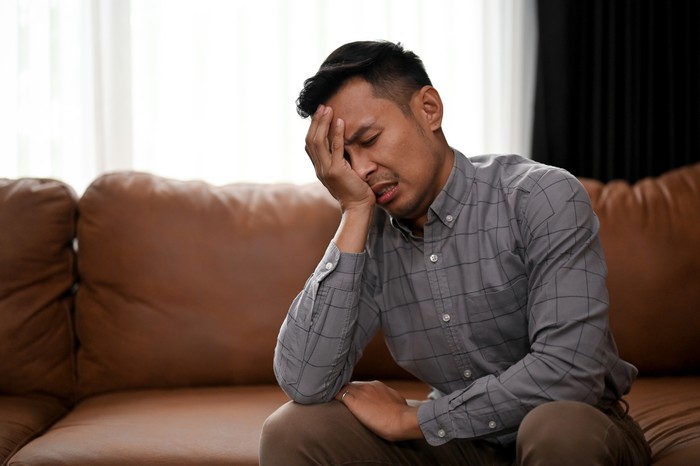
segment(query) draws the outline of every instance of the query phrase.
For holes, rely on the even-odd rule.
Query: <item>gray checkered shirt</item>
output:
[[[534,407],[550,400],[578,400],[594,405],[616,400],[628,391],[638,371],[619,357],[609,328],[605,262],[598,237],[599,224],[583,186],[568,172],[515,156],[483,156],[468,158],[455,150],[455,163],[447,184],[431,206],[423,238],[417,237],[381,209],[377,209],[365,252],[358,254],[341,253],[331,242],[324,257],[292,305],[280,332],[273,365],[280,385],[292,399],[305,404],[330,401],[351,377],[354,366],[367,343],[380,328],[397,363],[433,388],[431,400],[421,405],[418,414],[421,428],[429,444],[439,445],[455,438],[486,438],[501,444],[510,444],[523,417]]]

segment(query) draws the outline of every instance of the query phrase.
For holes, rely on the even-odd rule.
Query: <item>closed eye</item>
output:
[[[361,145],[365,147],[368,147],[374,144],[377,140],[379,136],[379,134],[377,134],[362,142]]]

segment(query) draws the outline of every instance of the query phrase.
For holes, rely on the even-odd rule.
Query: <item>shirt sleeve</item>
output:
[[[603,395],[606,375],[615,364],[623,364],[618,357],[608,326],[608,297],[606,285],[606,266],[598,236],[599,224],[585,190],[573,176],[561,170],[550,170],[540,177],[517,205],[516,216],[525,247],[524,257],[528,280],[527,292],[528,332],[530,350],[524,357],[501,372],[479,378],[468,387],[423,404],[419,409],[419,420],[423,433],[430,444],[439,445],[455,438],[491,438],[502,444],[513,441],[522,419],[535,406],[550,400],[575,400],[597,405]],[[635,371],[630,365],[627,371]]]
[[[369,306],[365,306],[362,313],[359,308],[361,301],[364,264],[366,253],[342,253],[332,242],[327,249],[323,258],[291,306],[280,330],[274,356],[274,372],[281,387],[293,401],[307,404],[331,401],[339,390],[350,380],[354,366],[367,343],[378,329],[378,314]]]

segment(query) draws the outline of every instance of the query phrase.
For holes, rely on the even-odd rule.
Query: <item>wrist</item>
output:
[[[412,440],[416,440],[424,438],[423,434],[418,421],[418,407],[407,406],[398,413],[393,426],[388,435],[381,435],[385,439],[392,442]]]
[[[333,241],[341,252],[358,253],[363,252],[373,217],[374,207],[366,205],[357,205],[343,210],[342,215],[341,222]]]
[[[375,198],[371,197],[370,199],[366,200],[359,200],[350,202],[346,202],[340,201],[340,205],[341,211],[344,216],[347,215],[356,216],[360,217],[369,215],[370,216],[373,214],[376,203]]]
[[[418,407],[411,406],[407,406],[407,409],[402,413],[401,420],[401,431],[403,434],[405,440],[414,440],[424,438],[418,419]]]

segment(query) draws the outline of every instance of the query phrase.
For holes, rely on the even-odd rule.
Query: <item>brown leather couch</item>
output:
[[[79,199],[70,187],[57,181],[33,179],[0,180],[0,465],[257,465],[258,439],[263,420],[287,399],[274,380],[271,364],[276,335],[289,304],[315,266],[340,220],[337,206],[320,185],[232,185],[216,188],[201,182],[174,181],[140,173],[117,173],[98,178]],[[611,323],[622,355],[639,367],[641,374],[628,398],[631,410],[645,430],[657,465],[700,465],[700,163],[631,186],[620,182],[605,184],[583,179],[602,223],[602,238],[610,271]],[[379,338],[366,352],[356,372],[356,377],[385,379],[412,398],[425,396],[427,388],[394,366]]]

